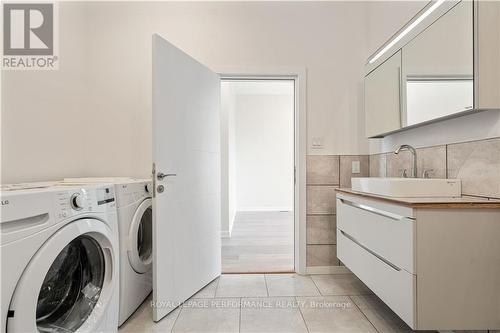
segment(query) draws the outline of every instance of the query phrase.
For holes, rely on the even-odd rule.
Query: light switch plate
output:
[[[355,174],[359,174],[360,172],[360,161],[352,161],[352,173]]]
[[[314,149],[324,149],[324,137],[312,137],[312,141],[311,148]]]

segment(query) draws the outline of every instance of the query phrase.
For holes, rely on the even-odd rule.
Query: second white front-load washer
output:
[[[1,248],[1,333],[47,332],[110,333],[117,331],[118,317],[118,272],[119,268],[116,206],[113,186],[88,186],[81,187],[20,187],[4,188],[1,193],[2,213],[0,222]]]
[[[117,201],[117,208],[119,229],[120,261],[120,293],[119,322],[120,326],[134,313],[152,291],[152,199],[149,191],[151,180],[127,178],[68,178],[63,181],[68,184],[109,183],[114,184]]]

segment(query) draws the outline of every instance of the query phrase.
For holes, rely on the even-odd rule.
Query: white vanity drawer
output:
[[[338,194],[337,199],[337,225],[339,229],[344,231],[364,246],[382,257],[393,265],[400,269],[404,269],[410,273],[416,274],[414,254],[415,220],[402,214],[406,214],[406,211],[396,210],[391,210],[392,206],[382,205],[365,200],[360,201],[355,198]]]
[[[415,328],[416,321],[415,314],[415,310],[416,276],[407,272],[402,269],[397,269],[370,252],[349,238],[349,236],[338,227],[337,238],[337,255],[340,260],[379,297],[399,316],[411,327]]]

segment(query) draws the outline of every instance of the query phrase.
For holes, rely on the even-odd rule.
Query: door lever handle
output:
[[[167,177],[177,176],[177,174],[165,174],[160,172],[160,173],[157,174],[157,179],[160,181]]]

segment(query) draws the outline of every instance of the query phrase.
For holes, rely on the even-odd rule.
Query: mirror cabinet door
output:
[[[392,56],[365,77],[365,108],[366,136],[371,137],[397,130],[401,128],[401,119],[400,115],[401,103],[401,51],[399,51]]]
[[[402,48],[402,102],[403,126],[409,126],[472,109],[474,105],[473,58],[473,2],[465,0],[459,3]]]

